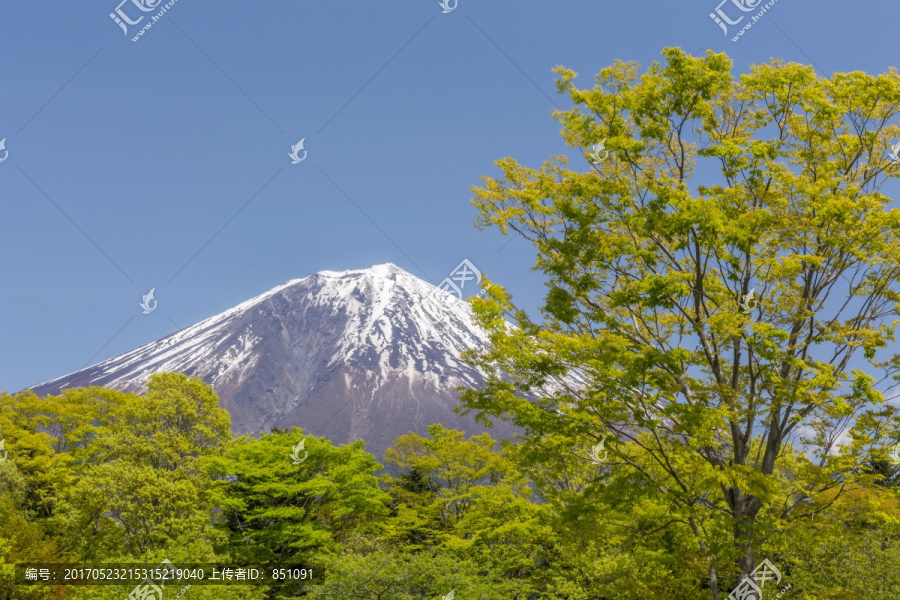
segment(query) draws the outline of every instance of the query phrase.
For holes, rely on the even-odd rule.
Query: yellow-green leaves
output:
[[[752,525],[776,508],[777,471],[788,441],[802,435],[803,451],[821,456],[821,462],[805,464],[794,491],[808,495],[809,511],[822,511],[824,494],[837,480],[865,484],[865,464],[880,449],[846,440],[875,439],[870,417],[882,408],[883,381],[900,363],[893,345],[900,304],[900,214],[884,183],[900,176],[886,155],[900,136],[900,79],[894,70],[877,76],[856,72],[820,78],[813,67],[773,59],[736,78],[724,53],[693,57],[667,47],[662,60],[641,72],[636,64],[618,62],[600,71],[592,88],[578,88],[575,73],[560,66],[558,87],[572,105],[554,114],[573,153],[532,169],[507,158],[499,163],[503,175],[474,190],[479,225],[517,230],[535,246],[535,267],[548,278],[543,323],[520,313],[519,328],[513,335],[495,320],[490,323],[493,346],[478,362],[485,370],[510,374],[464,396],[467,405],[491,416],[508,415],[534,433],[526,445],[538,457],[553,437],[580,444],[612,434],[639,444],[640,449],[622,453],[618,469],[660,493],[677,506],[692,506],[697,520],[724,513],[741,527],[723,524],[746,575],[750,547],[766,537],[765,529],[751,534]],[[549,364],[585,376],[584,386],[541,393],[520,384],[548,377]],[[603,139],[611,155],[597,165],[584,160],[585,148]],[[714,542],[697,526],[694,541],[710,549]]]

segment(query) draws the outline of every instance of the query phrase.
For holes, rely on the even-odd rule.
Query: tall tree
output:
[[[494,374],[482,390],[465,393],[464,405],[484,418],[503,415],[525,428],[534,461],[550,447],[606,441],[612,462],[667,499],[674,512],[669,527],[685,527],[704,556],[712,599],[722,595],[721,570],[744,578],[758,565],[756,552],[768,532],[759,517],[781,497],[776,472],[786,443],[797,438],[809,455],[777,516],[783,521],[819,513],[849,487],[873,480],[863,465],[873,455],[884,459],[890,430],[897,431],[897,411],[885,403],[881,383],[896,374],[900,359],[887,348],[894,339],[900,269],[900,213],[881,189],[900,169],[887,153],[899,135],[900,79],[894,69],[875,77],[858,71],[819,78],[812,67],[775,60],[735,78],[724,53],[695,57],[667,47],[663,60],[641,73],[637,64],[618,62],[600,71],[592,88],[578,89],[573,71],[558,66],[558,89],[573,101],[571,109],[554,111],[566,143],[592,162],[574,168],[566,156],[556,156],[536,170],[507,157],[496,163],[503,175],[474,190],[479,226],[515,232],[532,242],[548,287],[540,325],[516,310],[517,329],[506,328],[503,312],[516,309],[503,289],[492,284],[489,298],[474,301],[481,322],[491,331],[492,349],[472,360]],[[727,516],[726,531],[703,526],[712,514]],[[577,371],[585,386],[575,386],[563,375]],[[541,394],[552,382],[556,391]]]
[[[374,474],[380,467],[372,455],[365,452],[362,441],[336,447],[323,438],[306,437],[302,430],[293,428],[286,432],[262,434],[258,440],[239,438],[223,456],[207,458],[209,471],[214,478],[209,495],[212,502],[221,509],[216,521],[229,540],[225,549],[236,561],[287,564],[314,560],[320,551],[334,549],[353,535],[374,532],[375,524],[387,517],[389,497],[379,486]]]
[[[156,373],[148,379],[146,393],[141,396],[129,394],[116,411],[103,414],[102,422],[106,426],[93,445],[97,449],[93,457],[96,460],[126,459],[130,462],[145,464],[156,469],[173,470],[183,468],[192,469],[194,461],[203,454],[212,452],[231,439],[229,413],[220,407],[218,398],[211,386],[198,378],[176,373]]]

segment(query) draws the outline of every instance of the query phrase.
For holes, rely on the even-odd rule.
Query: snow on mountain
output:
[[[56,394],[65,387],[96,385],[130,391],[142,391],[147,378],[154,372],[175,371],[200,377],[212,385],[231,416],[234,433],[251,433],[295,425],[339,443],[365,438],[369,450],[379,455],[396,436],[411,430],[424,433],[427,425],[436,422],[472,433],[484,431],[471,417],[460,417],[451,410],[458,402],[457,385],[474,386],[484,380],[481,374],[459,358],[462,350],[485,348],[487,334],[474,323],[469,304],[445,293],[434,296],[435,287],[389,263],[365,269],[340,272],[324,271],[282,285],[165,338],[71,374],[32,387],[37,395]],[[513,429],[500,423],[493,431],[495,435],[508,435]]]

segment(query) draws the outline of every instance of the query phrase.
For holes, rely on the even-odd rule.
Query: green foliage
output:
[[[40,526],[27,520],[9,497],[4,494],[0,496],[0,597],[10,600],[28,600],[44,598],[45,590],[37,586],[24,586],[20,587],[12,585],[13,575],[13,567],[14,563],[31,562],[35,563],[59,561],[64,555],[50,537],[46,535]],[[9,472],[7,468],[2,471],[4,476]]]
[[[838,73],[828,79],[817,77],[812,67],[773,61],[736,78],[724,53],[693,57],[670,47],[642,74],[636,64],[619,62],[600,71],[592,88],[577,88],[574,71],[557,67],[559,91],[568,95],[574,106],[554,112],[567,144],[584,156],[591,145],[605,139],[610,158],[585,169],[558,155],[535,170],[506,157],[496,163],[502,173],[474,190],[479,226],[517,232],[531,242],[548,287],[540,325],[515,308],[501,286],[489,285],[489,297],[473,301],[480,322],[490,331],[491,349],[468,358],[493,376],[482,389],[466,392],[463,403],[483,420],[506,417],[527,430],[519,464],[534,472],[540,491],[570,505],[595,496],[612,507],[607,488],[635,503],[651,502],[666,508],[638,530],[665,532],[668,555],[683,557],[691,578],[706,577],[713,599],[721,596],[764,557],[760,552],[796,520],[824,514],[840,495],[869,487],[883,476],[869,465],[884,458],[900,427],[897,408],[884,403],[884,381],[897,376],[900,357],[892,351],[900,297],[900,211],[880,189],[900,172],[885,154],[899,134],[900,78],[893,68],[886,74]],[[584,450],[602,439],[608,441],[609,469],[564,496],[557,485],[570,470],[548,455],[566,447]],[[634,527],[633,512],[605,513],[617,527]],[[583,389],[563,380],[566,373],[585,377]],[[514,310],[517,328],[505,327],[502,316]],[[789,447],[794,438],[802,444],[802,454]]]
[[[439,553],[393,553],[382,549],[361,555],[350,552],[335,557],[328,565],[328,572],[323,583],[314,587],[310,598],[337,600],[352,598],[363,600],[380,600],[384,598],[395,600],[440,600],[453,590],[456,598],[484,600],[506,600],[526,597],[517,594],[521,586],[514,582],[485,571],[473,557],[462,559],[455,556]]]
[[[361,442],[339,447],[322,438],[306,438],[302,430],[294,428],[289,431],[261,435],[257,441],[242,437],[222,456],[208,459],[209,472],[215,479],[209,490],[210,501],[222,509],[217,523],[228,536],[228,553],[236,560],[280,563],[305,562],[322,550],[333,549],[352,534],[373,531],[376,524],[387,516],[388,496],[378,487],[374,472],[380,468],[373,456],[365,452]],[[309,456],[298,465],[291,458],[292,448],[302,441]]]
[[[182,468],[192,471],[197,468],[194,459],[230,440],[230,415],[218,406],[218,399],[210,386],[200,380],[175,373],[154,374],[149,380],[145,396],[131,396],[123,402],[119,412],[104,415],[105,427],[96,440],[97,453],[91,460],[125,459],[135,464],[144,464],[156,469],[173,471]]]
[[[132,562],[179,556],[185,548],[193,548],[193,555],[184,557],[188,563],[216,559],[211,545],[219,540],[210,523],[210,507],[202,501],[209,479],[200,470],[201,458],[220,452],[220,446],[230,441],[229,418],[209,386],[202,381],[177,374],[152,375],[145,397],[98,388],[64,390],[63,396],[40,398],[28,392],[0,396],[0,430],[5,437],[8,459],[0,464],[0,501],[10,510],[2,527],[18,532],[0,557],[4,566],[16,562]],[[59,588],[54,592],[59,597],[96,597],[113,594],[114,589]]]
[[[207,510],[200,500],[205,481],[201,478],[189,476],[182,471],[171,471],[134,463],[122,459],[87,467],[59,505],[56,515],[47,521],[55,530],[62,532],[59,537],[88,561],[115,553],[138,557],[150,551],[164,548],[173,542],[182,542],[202,534],[209,519]]]
[[[56,587],[12,587],[12,563],[22,562],[191,563],[240,562],[313,564],[316,575],[312,581],[272,587],[194,586],[185,592],[197,599],[366,598],[441,598],[454,589],[457,598],[532,600],[605,600],[655,597],[708,598],[706,553],[695,545],[691,521],[713,541],[706,551],[728,555],[728,516],[688,506],[686,491],[673,503],[666,489],[679,483],[652,460],[650,433],[633,442],[608,443],[608,462],[598,465],[588,460],[586,448],[566,446],[562,436],[548,436],[538,461],[529,444],[498,444],[485,434],[465,438],[464,433],[433,424],[428,436],[402,435],[384,457],[391,471],[375,477],[380,465],[357,443],[339,447],[296,429],[211,444],[169,427],[171,411],[163,405],[143,423],[144,441],[124,430],[142,397],[95,389],[66,391],[84,414],[94,406],[94,419],[74,428],[36,435],[52,453],[41,473],[26,452],[28,474],[19,473],[19,448],[11,446],[11,459],[0,463],[0,597],[28,600],[48,597],[111,600],[128,596],[130,586]],[[815,465],[788,445],[774,475],[773,502],[761,513],[760,522],[781,534],[767,537],[761,552],[776,558],[794,586],[813,598],[888,598],[897,585],[895,569],[900,503],[895,489],[883,484],[844,494],[832,490],[828,511],[815,511],[803,502],[794,521],[779,518],[798,484]],[[684,447],[673,445],[669,454],[687,488],[710,489],[709,504],[722,501],[715,483],[720,475]],[[35,482],[53,481],[50,473],[69,485],[55,490],[47,517],[32,504]],[[170,448],[184,448],[164,461],[134,450],[134,446],[150,448],[157,431]],[[177,407],[197,396],[196,382],[183,378],[185,398],[170,390],[170,400]],[[50,402],[38,414],[49,422],[62,421]],[[645,468],[647,478],[621,467],[627,460]],[[215,423],[215,409],[205,418]],[[21,414],[10,420],[25,423]],[[303,452],[292,451],[303,441]]]
[[[465,441],[463,432],[446,429],[438,423],[427,428],[432,437],[426,438],[412,433],[398,437],[385,454],[385,462],[400,470],[401,477],[383,476],[394,498],[397,518],[383,532],[383,536],[408,552],[438,548],[451,551],[460,558],[473,558],[492,572],[524,579],[535,570],[535,559],[545,553],[554,536],[545,512],[532,501],[533,492],[526,479],[507,456],[495,449],[495,443],[488,434],[476,435]]]

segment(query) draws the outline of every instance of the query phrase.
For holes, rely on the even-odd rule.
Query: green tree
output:
[[[878,487],[845,492],[822,514],[812,515],[789,524],[785,534],[771,539],[770,551],[778,554],[790,574],[790,582],[795,590],[800,591],[813,600],[892,600],[900,589],[900,571],[896,568],[900,555],[900,495]]]
[[[201,501],[206,482],[203,477],[189,475],[182,470],[173,471],[118,460],[87,467],[67,494],[55,516],[48,523],[59,533],[58,538],[66,540],[67,546],[87,560],[97,560],[118,555],[140,558],[148,552],[165,548],[174,541],[182,542],[202,536],[209,521],[208,507]]]
[[[459,560],[472,560],[491,574],[520,582],[520,593],[533,584],[539,588],[541,575],[554,566],[546,564],[556,537],[546,510],[534,501],[534,492],[527,478],[519,472],[515,464],[487,433],[464,438],[464,433],[434,424],[428,427],[429,437],[412,433],[399,436],[385,453],[384,461],[399,471],[399,476],[383,475],[394,499],[394,518],[382,528],[382,537],[408,552],[437,551],[454,556]]]
[[[503,316],[515,308],[503,288],[489,284],[490,297],[473,301],[481,323],[490,330],[492,349],[472,361],[493,375],[483,388],[463,395],[467,411],[512,419],[527,432],[524,453],[534,465],[559,446],[585,449],[603,439],[615,466],[664,498],[674,512],[668,527],[683,528],[690,536],[684,548],[701,552],[712,599],[757,566],[757,551],[772,532],[766,515],[775,511],[781,523],[826,510],[840,492],[873,483],[863,464],[874,455],[884,459],[890,431],[897,431],[897,411],[884,403],[879,383],[896,374],[899,358],[888,351],[898,313],[900,262],[900,213],[880,189],[900,172],[885,153],[899,136],[900,78],[894,70],[874,77],[857,71],[818,78],[812,67],[773,61],[736,78],[724,53],[693,57],[671,47],[642,75],[636,64],[619,62],[600,71],[593,88],[579,89],[573,71],[559,67],[558,89],[573,101],[572,109],[555,111],[566,143],[581,152],[604,140],[608,157],[575,169],[563,155],[534,170],[508,157],[496,162],[503,174],[474,189],[479,226],[515,232],[532,242],[548,287],[540,325],[522,311],[515,311],[516,329],[506,329]],[[799,465],[786,500],[777,470],[788,440],[798,437],[813,459]],[[566,374],[584,377],[581,386]]]
[[[201,379],[177,373],[156,373],[148,379],[146,392],[141,396],[130,394],[115,412],[106,413],[103,417],[104,428],[93,444],[95,451],[92,460],[101,461],[122,459],[164,470],[195,469],[194,460],[205,454],[213,453],[231,439],[229,413],[219,406],[219,400],[212,388]]]
[[[208,459],[209,472],[214,479],[209,494],[210,501],[221,509],[216,520],[227,537],[227,546],[222,550],[237,561],[285,564],[310,562],[323,550],[333,550],[355,534],[374,533],[376,524],[387,517],[389,496],[379,488],[375,473],[381,466],[364,449],[362,442],[336,447],[323,438],[306,437],[302,430],[293,427],[289,432],[262,434],[259,439],[241,438],[222,456]],[[305,447],[295,455],[302,461],[295,465],[291,450],[302,442]]]
[[[0,439],[4,439],[10,460],[16,461],[17,471],[24,477],[26,500],[22,508],[27,514],[42,517],[52,516],[58,496],[74,482],[72,468],[77,459],[73,452],[84,447],[98,429],[94,424],[100,414],[98,398],[88,390],[66,390],[64,397],[41,398],[28,391],[13,395],[0,394]],[[103,390],[101,396],[117,399],[121,396],[118,392]]]
[[[461,557],[447,553],[430,552],[414,553],[392,552],[385,549],[377,549],[360,553],[349,551],[332,557],[327,563],[327,570],[322,581],[311,586],[310,598],[341,600],[352,598],[359,600],[439,600],[454,590],[455,597],[476,600],[507,600],[526,597],[517,595],[517,584],[487,571],[472,557]]]
[[[111,557],[140,557],[186,539],[204,537],[209,521],[209,507],[202,502],[208,477],[202,472],[198,458],[217,453],[230,438],[229,414],[218,406],[218,399],[209,385],[198,379],[175,373],[151,375],[145,396],[95,388],[66,391],[64,397],[43,398],[44,430],[51,441],[52,457],[67,465],[64,490],[58,494],[54,512],[47,520],[47,527],[57,532],[56,536],[63,546],[86,560],[100,560]],[[82,416],[71,416],[72,408],[80,409]]]
[[[30,519],[29,514],[24,510],[27,500],[25,479],[19,473],[14,461],[8,459],[0,462],[0,598],[11,600],[34,600],[47,597],[48,589],[40,586],[17,586],[13,584],[14,568],[17,563],[41,563],[64,562],[68,556],[52,537],[46,534],[39,524]],[[52,596],[58,598],[67,598],[66,589],[61,588],[52,588]]]

